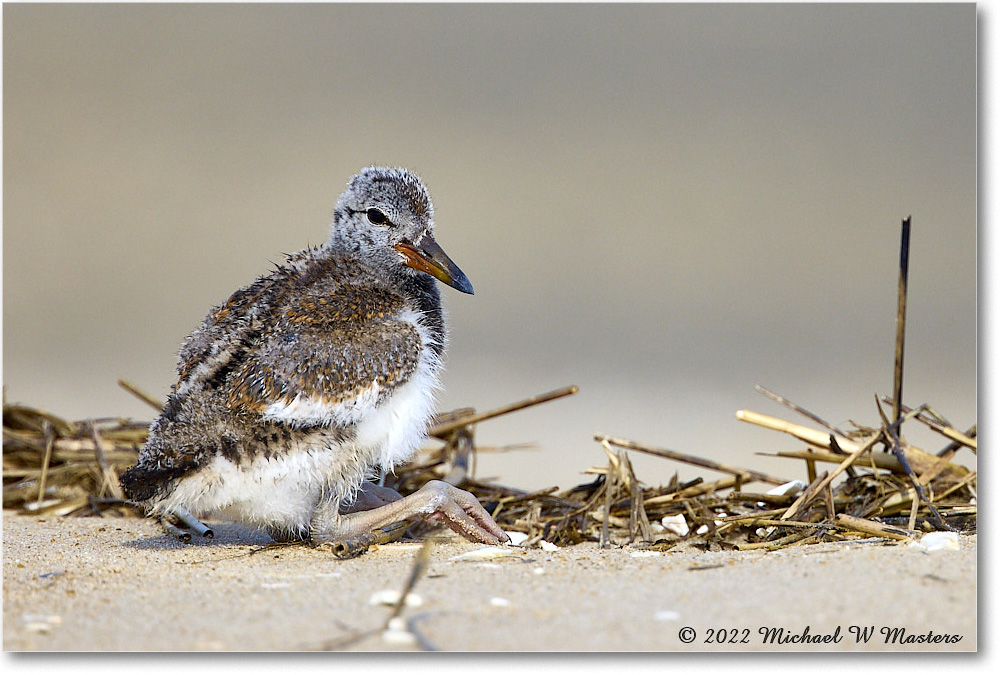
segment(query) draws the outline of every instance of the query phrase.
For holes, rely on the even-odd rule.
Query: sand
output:
[[[655,555],[628,547],[602,550],[591,543],[551,551],[515,549],[510,557],[474,562],[452,559],[483,547],[452,537],[435,541],[430,566],[413,591],[423,603],[402,612],[428,646],[445,651],[912,651],[973,651],[977,649],[977,536],[960,536],[960,550],[929,553],[881,542],[802,546],[775,552],[707,552],[691,547]],[[6,651],[297,651],[331,648],[368,651],[394,651],[420,648],[380,631],[391,610],[369,602],[375,592],[402,588],[419,545],[405,542],[381,546],[354,560],[339,561],[326,551],[297,547],[254,552],[270,539],[236,524],[215,524],[216,539],[182,544],[162,534],[155,522],[133,518],[30,517],[3,512],[3,646]]]

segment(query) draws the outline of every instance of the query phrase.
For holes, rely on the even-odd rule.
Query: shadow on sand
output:
[[[124,542],[123,546],[138,550],[177,550],[194,547],[247,546],[263,546],[274,543],[271,537],[262,531],[238,523],[222,522],[212,522],[211,527],[215,537],[209,538],[193,535],[189,542],[183,542],[174,536],[164,532],[155,536],[145,537]]]

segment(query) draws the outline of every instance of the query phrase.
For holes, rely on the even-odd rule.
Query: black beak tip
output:
[[[468,278],[460,272],[453,280],[452,286],[456,289],[462,292],[470,295],[474,295],[474,290],[472,285]]]

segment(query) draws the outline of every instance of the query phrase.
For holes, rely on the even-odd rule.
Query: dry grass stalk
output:
[[[51,461],[53,447],[55,439],[52,425],[49,420],[43,420],[43,434],[45,438],[45,452],[40,473],[39,481],[38,496],[36,504],[41,504],[45,496],[49,469]]]
[[[565,387],[482,413],[476,414],[471,408],[468,415],[445,421],[437,421],[428,431],[429,435],[445,440],[451,431],[465,427],[470,427],[479,422],[503,415],[577,393],[579,388],[574,385]]]
[[[898,294],[897,305],[893,390],[894,394],[893,417],[894,422],[902,420],[900,406],[902,400],[903,372],[908,278],[908,263],[909,259],[911,219],[908,215],[902,222],[901,235]]]
[[[791,435],[813,446],[833,451],[834,445],[830,434],[787,421],[783,419],[747,410],[738,410],[735,415],[738,420]],[[845,437],[844,440],[836,441],[837,446],[843,451],[848,452],[852,451],[859,447],[858,443]]]
[[[977,427],[972,427],[968,433],[963,433],[959,431],[945,421],[932,418],[927,414],[932,412],[928,406],[924,405],[916,409],[912,409],[904,405],[899,405],[902,414],[911,415],[929,428],[959,445],[967,447],[975,452],[977,448],[977,441],[974,437]],[[891,405],[895,405],[894,399],[890,397],[882,397],[883,402]]]
[[[905,541],[910,541],[914,533],[905,531],[895,528],[888,527],[880,523],[874,521],[845,514],[838,514],[836,518],[836,522],[849,528],[868,535]]]
[[[864,453],[856,460],[855,465],[873,469],[878,469],[895,473],[905,473],[905,470],[895,456],[877,452]],[[774,453],[758,453],[763,456],[768,456],[803,459],[809,462],[841,463],[846,455],[812,450],[805,451],[781,451]],[[962,466],[952,464],[946,461],[943,466],[938,466],[937,462],[927,465],[926,472],[933,478],[940,475],[950,480],[960,480],[969,474],[969,470]]]
[[[594,439],[603,444],[607,444],[652,455],[675,460],[725,473],[729,473],[748,481],[750,480],[766,482],[775,485],[780,485],[789,482],[785,479],[776,477],[763,473],[691,455],[662,448],[656,448],[644,445],[629,440],[598,434]]]
[[[846,433],[831,425],[818,416],[785,398],[759,385],[754,388],[760,393],[780,404],[808,418],[826,429],[832,433],[844,439],[851,439]]]
[[[143,391],[127,380],[120,378],[118,381],[119,386],[150,406],[158,413],[164,408],[164,402],[157,399],[151,395]]]

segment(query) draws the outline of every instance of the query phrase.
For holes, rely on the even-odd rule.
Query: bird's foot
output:
[[[425,522],[442,524],[471,541],[487,544],[509,543],[509,537],[472,494],[443,481],[434,480],[427,483],[412,496],[422,495],[426,490],[427,494],[422,496],[424,518]]]
[[[472,494],[441,481],[429,482],[414,493],[373,509],[340,513],[336,505],[327,505],[318,509],[312,524],[311,539],[315,544],[350,541],[370,535],[376,530],[403,521],[415,518],[422,518],[431,522],[441,523],[471,541],[492,545],[509,542],[509,538]]]

